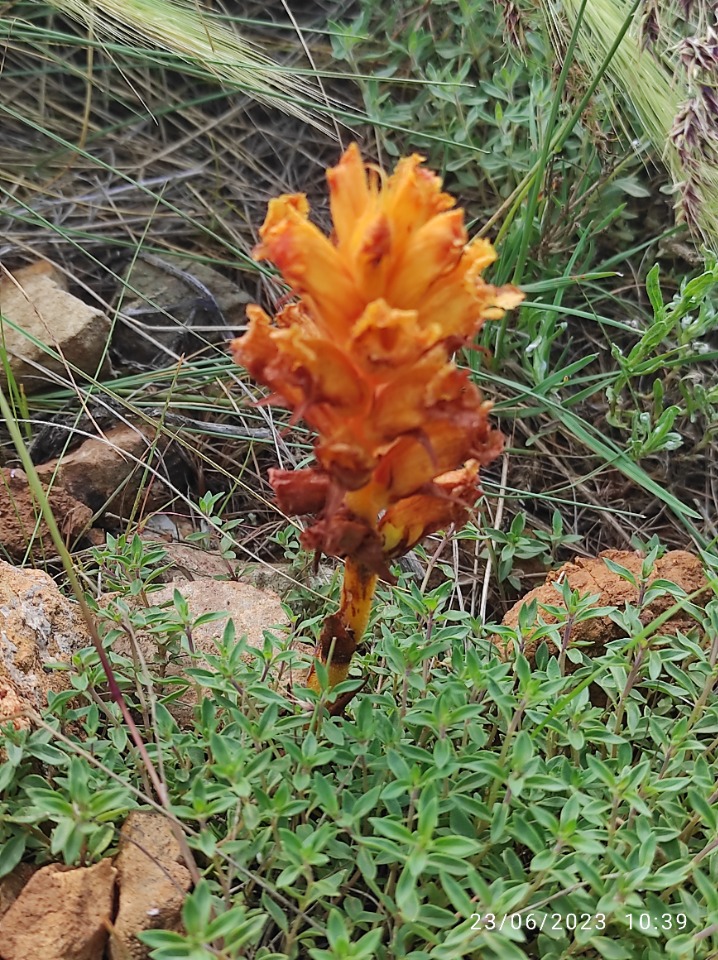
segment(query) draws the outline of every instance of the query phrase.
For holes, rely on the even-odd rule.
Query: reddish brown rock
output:
[[[28,864],[21,863],[9,874],[0,879],[0,917],[1,919],[18,897],[20,893],[35,872],[35,868]]]
[[[45,521],[41,518],[41,511],[29,488],[25,472],[16,468],[1,468],[0,473],[0,543],[4,553],[18,562],[22,562],[27,553],[41,562],[58,554]],[[85,504],[80,502],[69,493],[54,483],[48,493],[50,507],[66,544],[71,544],[89,528],[92,512]]]
[[[535,599],[539,605],[538,618],[545,624],[555,624],[558,618],[541,607],[545,605],[565,609],[561,596],[553,585],[567,581],[572,589],[583,595],[598,595],[597,606],[614,606],[621,609],[627,604],[637,604],[639,592],[631,583],[610,570],[603,558],[609,559],[630,571],[638,584],[640,579],[643,557],[637,552],[609,550],[601,553],[598,558],[576,558],[548,576],[545,584],[529,592],[506,613],[502,624],[518,630],[520,608]],[[658,579],[669,580],[690,593],[706,587],[707,582],[700,559],[692,553],[678,550],[669,552],[657,560],[648,582]],[[590,658],[600,655],[608,643],[623,636],[621,628],[608,617],[596,617],[574,625],[568,646],[580,644],[584,653]],[[675,598],[667,594],[658,598],[643,608],[641,619],[644,626],[651,622],[675,603]],[[660,628],[663,633],[686,632],[697,625],[689,613],[680,611]],[[496,635],[493,640],[505,660],[510,656],[514,643]],[[525,639],[524,654],[533,664],[537,647],[541,641],[533,641],[530,635]],[[546,640],[549,649],[555,652],[555,645]],[[575,669],[575,665],[568,662],[567,669]],[[693,603],[701,604],[700,598]]]
[[[133,811],[128,816],[121,830],[119,850],[115,863],[118,873],[119,893],[119,908],[110,939],[109,960],[146,960],[150,950],[137,939],[137,933],[151,929],[180,930],[182,905],[191,885],[190,875],[182,860],[178,844],[169,821],[160,814],[143,811]]]
[[[108,858],[90,867],[69,869],[55,863],[38,870],[26,884],[0,921],[0,960],[102,960],[113,906],[116,871]]]
[[[131,425],[119,424],[103,431],[103,435],[85,440],[80,446],[57,458],[35,467],[41,480],[48,482],[51,478],[71,496],[94,511],[111,510],[113,514],[123,517],[130,516],[139,494],[144,511],[158,509],[173,499],[169,489],[162,480],[147,470],[148,461],[181,477],[182,469],[179,463],[167,462],[172,441],[166,437],[157,438],[153,430]]]

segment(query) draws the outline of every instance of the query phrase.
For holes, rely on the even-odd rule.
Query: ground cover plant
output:
[[[638,958],[718,956],[718,611],[715,536],[718,269],[714,202],[716,25],[707,4],[501,3],[290,4],[276,11],[249,3],[55,4],[14,0],[0,12],[4,45],[0,201],[2,265],[10,271],[44,256],[65,270],[72,291],[111,319],[106,353],[91,372],[56,363],[51,342],[44,344],[48,383],[30,393],[2,352],[2,520],[20,510],[9,474],[23,468],[32,495],[20,554],[2,540],[3,560],[48,570],[84,610],[97,642],[73,654],[43,714],[29,708],[3,728],[0,750],[0,882],[22,864],[84,866],[115,854],[120,826],[131,809],[158,810],[175,827],[192,880],[180,927],[140,934],[155,960],[226,958]],[[251,255],[272,196],[307,192],[320,229],[331,229],[323,176],[352,141],[384,167],[420,151],[464,209],[468,236],[492,241],[499,258],[484,271],[488,284],[521,286],[522,306],[487,321],[456,362],[493,405],[490,422],[505,435],[504,453],[481,471],[482,498],[449,518],[399,564],[387,555],[395,585],[382,580],[346,680],[315,667],[313,690],[276,681],[281,668],[296,660],[295,640],[321,643],[322,625],[341,609],[342,564],[315,562],[299,541],[310,511],[276,497],[268,477],[308,476],[318,427],[277,410],[227,348],[246,320],[227,320],[198,271],[210,266],[270,314],[291,309],[281,277]],[[152,529],[157,518],[223,564],[221,576],[241,581],[251,566],[281,572],[289,628],[268,630],[258,649],[228,623],[203,653],[194,640],[214,615],[193,616],[180,592],[158,604],[155,591],[176,559]],[[85,528],[68,540],[33,467],[121,424],[150,437],[128,501],[92,502]],[[502,622],[514,603],[577,554],[583,564],[608,548],[597,587],[576,592],[564,575]],[[172,302],[141,286],[142,271],[158,263],[185,286]],[[156,654],[138,655],[135,639],[152,635]]]

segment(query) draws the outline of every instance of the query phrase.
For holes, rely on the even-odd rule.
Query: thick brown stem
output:
[[[340,608],[338,612],[329,616],[325,622],[316,653],[318,660],[327,668],[329,685],[333,687],[348,677],[351,660],[366,629],[371,611],[371,604],[378,577],[350,559],[346,561]],[[315,667],[311,667],[307,680],[307,687],[319,692],[319,683]]]

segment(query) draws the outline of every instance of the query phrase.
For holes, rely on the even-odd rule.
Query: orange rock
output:
[[[108,858],[92,866],[80,868],[69,868],[56,864],[51,864],[37,871],[26,884],[0,921],[0,960],[102,960],[113,906],[116,871]]]
[[[615,606],[620,610],[627,604],[637,604],[639,591],[628,581],[610,570],[603,558],[609,559],[630,571],[636,581],[640,580],[643,557],[638,552],[608,550],[601,553],[598,558],[576,558],[548,576],[544,584],[529,592],[505,614],[502,624],[518,631],[520,610],[533,600],[537,601],[539,623],[555,624],[557,617],[543,609],[543,605],[565,609],[561,596],[554,585],[567,581],[572,589],[583,595],[598,595],[597,606]],[[689,593],[705,587],[707,583],[700,559],[690,552],[678,550],[667,553],[655,563],[649,582],[659,579],[671,581]],[[599,656],[609,642],[621,637],[623,629],[606,616],[590,619],[574,624],[568,646],[579,645],[589,658]],[[643,608],[640,618],[645,627],[675,603],[675,598],[666,593]],[[660,628],[663,633],[685,632],[697,625],[688,612],[680,611]],[[555,645],[547,637],[533,640],[530,634],[524,640],[524,654],[533,665],[537,646],[545,640],[551,652],[557,652]],[[495,635],[493,639],[503,659],[510,658],[514,642]],[[576,669],[569,660],[566,669]]]
[[[135,936],[143,930],[158,929],[181,930],[181,912],[185,897],[191,886],[190,874],[182,861],[179,846],[168,819],[157,813],[145,811],[132,811],[122,827],[116,864],[120,891],[118,912],[112,931],[109,952],[110,960],[144,960],[148,957],[150,948],[143,945]]]
[[[24,863],[20,863],[13,871],[0,880],[0,919],[4,915],[17,898],[25,886],[36,870],[34,866]]]

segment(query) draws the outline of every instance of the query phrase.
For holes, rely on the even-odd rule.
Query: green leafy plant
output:
[[[267,921],[266,915],[246,910],[242,905],[225,910],[219,898],[213,898],[208,884],[202,881],[185,901],[182,912],[183,934],[167,931],[148,931],[140,934],[141,941],[151,948],[153,960],[214,960],[218,958],[229,960],[247,956],[247,950],[255,946]]]
[[[4,45],[0,207],[6,222],[3,262],[12,268],[32,252],[58,259],[82,298],[102,298],[116,324],[134,283],[123,267],[147,255],[215,267],[271,307],[284,292],[248,255],[267,195],[312,185],[339,150],[319,129],[335,116],[352,127],[372,161],[420,150],[460,200],[472,235],[480,223],[501,254],[491,282],[520,281],[527,297],[511,326],[490,321],[462,360],[494,405],[508,443],[495,469],[485,470],[477,523],[442,535],[416,556],[424,572],[380,587],[363,646],[336,697],[355,689],[362,670],[373,678],[344,715],[327,716],[321,695],[301,694],[274,678],[299,655],[271,634],[253,651],[228,623],[209,654],[192,650],[196,621],[181,594],[159,606],[152,596],[168,563],[164,549],[111,524],[105,544],[73,558],[57,548],[79,600],[79,568],[101,645],[76,652],[42,717],[26,709],[0,732],[0,878],[24,863],[88,864],[115,853],[120,825],[135,806],[171,817],[193,880],[180,931],[154,930],[141,935],[153,957],[346,960],[569,960],[710,960],[717,955],[718,609],[712,494],[716,429],[715,258],[693,247],[670,211],[672,188],[651,158],[686,187],[676,138],[665,145],[677,109],[714,90],[712,75],[675,67],[688,32],[654,2],[545,3],[361,3],[326,24],[322,5],[293,10],[291,19],[209,14],[204,4],[186,3],[163,37],[153,27],[169,6],[156,1],[142,24],[133,5],[41,4],[13,0],[0,27]],[[95,403],[174,439],[203,473],[200,493],[173,488],[176,512],[199,518],[195,546],[220,550],[231,576],[242,576],[243,560],[286,558],[297,575],[314,562],[268,501],[266,466],[306,466],[311,435],[273,420],[221,348],[203,342],[203,354],[170,358],[165,368],[94,378],[70,367],[38,394],[26,395],[2,353],[0,452],[7,470],[22,462],[44,517],[51,519],[26,450],[40,423],[67,409],[78,417]],[[638,577],[614,561],[610,571],[638,592],[637,602],[601,607],[563,582],[547,604],[524,603],[515,629],[484,621],[502,614],[492,595],[523,584],[528,564],[551,569],[576,547],[587,554],[629,542],[646,556]],[[315,640],[338,595],[339,567],[332,576],[292,585],[295,634]],[[658,553],[693,541],[702,556],[708,589],[698,598],[648,575]],[[571,642],[574,629],[601,616],[615,637],[602,649]],[[241,40],[256,29],[279,68],[263,59],[251,77]],[[648,620],[648,607],[659,599],[686,617],[682,633]],[[282,117],[237,99],[237,89],[282,103]],[[714,154],[702,148],[691,171],[709,183]],[[657,9],[663,34],[641,51],[639,42]],[[709,240],[713,202],[708,192],[696,210]],[[132,655],[137,633],[153,637],[156,655]],[[706,29],[701,2],[692,5],[694,42]],[[200,693],[195,708],[177,709],[190,687]],[[67,102],[80,104],[82,124],[68,123]],[[183,675],[167,678],[169,660],[183,662]]]
[[[627,451],[636,460],[665,451],[677,450],[683,443],[682,433],[676,429],[689,420],[700,425],[705,432],[713,428],[710,386],[707,390],[698,365],[696,375],[685,382],[677,382],[681,369],[696,361],[708,361],[715,352],[704,338],[714,329],[716,316],[715,293],[718,283],[718,267],[712,261],[701,274],[682,283],[680,290],[665,304],[659,280],[659,266],[654,266],[646,278],[646,287],[653,314],[636,342],[627,353],[616,343],[611,346],[617,370],[615,378],[606,391],[609,406],[607,418],[611,426],[630,432]],[[640,401],[638,394],[650,384],[650,405],[646,408]],[[682,398],[687,406],[671,403],[667,390],[677,399]]]
[[[123,685],[161,768],[170,804],[204,877],[184,906],[185,933],[154,931],[142,935],[155,958],[186,957],[403,957],[560,957],[565,954],[657,958],[662,955],[708,957],[718,946],[710,925],[716,907],[713,870],[715,767],[715,653],[718,648],[718,599],[692,608],[697,630],[675,635],[645,630],[640,611],[661,594],[684,606],[688,601],[678,587],[658,580],[642,591],[637,607],[599,609],[564,586],[551,636],[560,639],[581,618],[609,615],[623,632],[594,660],[578,647],[538,650],[533,668],[521,653],[504,663],[471,616],[450,609],[446,584],[423,595],[409,578],[394,588],[374,614],[372,662],[378,689],[364,694],[350,718],[327,717],[307,729],[308,718],[267,685],[263,656],[247,662],[244,644],[229,629],[213,654],[187,668],[188,678],[213,692],[202,700],[189,726],[179,727],[164,703],[144,715],[139,690]],[[0,866],[6,874],[21,857],[89,863],[112,851],[116,829],[129,808],[148,799],[132,742],[114,735],[120,713],[105,698],[94,652],[76,657],[74,694],[53,697],[48,725],[34,732],[6,730],[0,782],[3,786]],[[520,631],[534,631],[540,612],[535,606],[522,617]],[[654,542],[641,575],[645,582],[661,545]],[[82,734],[57,735],[67,721],[82,725]],[[148,662],[142,682],[145,689],[160,665]],[[604,706],[589,695],[594,686],[605,692]],[[124,589],[129,593],[136,574],[129,568]]]
[[[517,561],[528,559],[537,559],[548,569],[556,560],[558,551],[580,542],[580,538],[573,534],[564,533],[563,520],[559,511],[555,510],[552,515],[550,531],[538,530],[534,531],[527,529],[527,519],[525,513],[517,513],[512,520],[507,531],[487,527],[480,531],[470,524],[457,535],[461,539],[479,539],[487,542],[485,555],[494,557],[496,561],[496,574],[500,582],[507,581],[515,588],[520,587],[520,581],[513,572]]]

